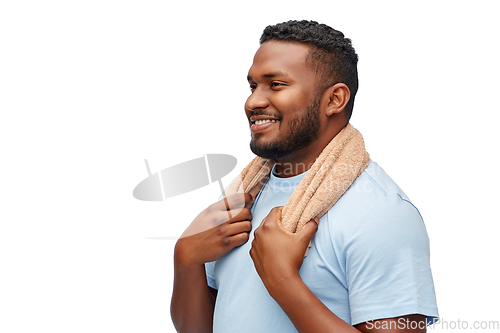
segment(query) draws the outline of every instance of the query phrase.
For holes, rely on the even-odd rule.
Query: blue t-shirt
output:
[[[373,160],[365,170],[330,210],[320,219],[319,228],[312,240],[312,246],[299,271],[302,279],[312,292],[336,315],[351,325],[373,320],[413,314],[427,315],[429,322],[438,316],[434,289],[429,260],[429,242],[424,223],[418,211],[403,192]],[[208,286],[218,290],[214,316],[214,333],[223,333],[297,332],[293,324],[275,300],[271,298],[257,273],[249,253],[254,232],[273,207],[284,205],[305,174],[287,178],[278,178],[272,172],[268,181],[257,197],[252,209],[253,218],[249,241],[233,250],[217,261],[206,264]]]

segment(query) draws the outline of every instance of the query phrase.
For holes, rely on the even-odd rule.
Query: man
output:
[[[357,88],[357,56],[349,41],[342,33],[322,24],[305,21],[290,21],[266,28],[248,75],[251,93],[244,107],[253,133],[250,145],[254,153],[273,162],[274,168],[259,194],[253,197],[247,193],[231,195],[209,207],[197,217],[176,244],[174,256],[175,272],[171,311],[174,324],[179,332],[426,332],[426,322],[438,316],[429,261],[428,237],[421,216],[405,195],[375,162],[369,162],[335,204],[320,219],[314,218],[295,234],[282,227],[282,208],[326,148],[348,128]]]

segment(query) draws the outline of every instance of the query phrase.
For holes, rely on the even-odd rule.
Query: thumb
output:
[[[309,242],[318,230],[318,222],[314,221],[318,219],[316,219],[308,222],[302,229],[299,233],[301,237],[301,239],[305,242]]]

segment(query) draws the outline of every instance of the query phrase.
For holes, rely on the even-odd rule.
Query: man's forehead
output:
[[[303,70],[307,68],[306,61],[310,50],[310,46],[297,42],[277,41],[271,40],[262,44],[255,54],[252,65],[249,71],[249,76],[253,76],[258,75],[266,78],[282,76],[287,76],[298,70]],[[251,74],[254,72],[259,72],[257,73]]]
[[[288,76],[288,74],[280,70],[275,70],[277,71],[269,72],[264,72],[264,74],[260,75],[264,78],[270,79],[277,78],[283,78]],[[250,75],[248,75],[247,78],[250,82],[254,78]]]

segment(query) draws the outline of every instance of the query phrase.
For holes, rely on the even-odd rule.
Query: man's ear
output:
[[[350,91],[346,84],[342,83],[338,83],[326,89],[324,97],[327,99],[326,114],[328,116],[341,113],[345,108],[350,98]]]

